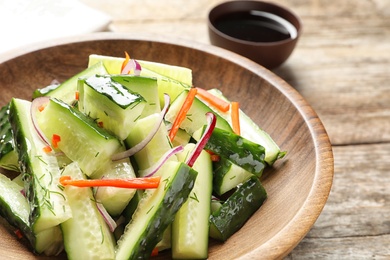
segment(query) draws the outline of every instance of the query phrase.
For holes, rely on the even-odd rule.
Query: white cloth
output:
[[[108,15],[91,8],[76,0],[0,0],[0,55],[10,50],[34,43],[62,37],[71,36],[87,33],[106,30],[111,19]]]

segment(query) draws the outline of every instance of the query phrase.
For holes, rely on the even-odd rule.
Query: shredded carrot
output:
[[[191,107],[192,104],[195,98],[196,92],[197,94],[197,89],[195,88],[191,88],[189,91],[187,96],[180,110],[179,111],[177,116],[173,124],[169,134],[169,137],[172,142],[175,137],[177,132],[182,122],[185,120],[187,113]]]
[[[237,102],[231,102],[231,115],[233,131],[238,135],[240,135],[240,129],[239,112],[239,103]]]
[[[61,140],[61,137],[59,135],[55,134],[53,134],[52,139],[52,144],[54,148],[58,148],[58,144]]]
[[[216,154],[210,150],[206,150],[206,152],[210,154],[211,161],[216,162],[218,162],[220,160],[220,156]]]
[[[122,64],[121,71],[123,71],[123,70],[127,64],[129,62],[130,58],[129,54],[125,51],[125,59],[123,63]]]
[[[157,247],[155,247],[152,252],[151,254],[152,258],[154,256],[158,256],[159,251]]]
[[[77,100],[78,102],[79,98],[79,91],[76,91],[75,94],[75,100]]]
[[[108,187],[129,188],[134,189],[148,189],[157,188],[160,182],[161,176],[146,177],[142,178],[120,179],[88,179],[72,180],[70,176],[61,176],[59,180],[61,185],[65,186],[68,185],[80,187],[99,187],[103,186]]]
[[[223,112],[227,112],[229,109],[230,104],[226,101],[201,88],[196,88],[197,90],[197,95],[201,97],[202,99],[206,101],[211,105],[215,107],[219,110]]]
[[[15,230],[14,232],[18,239],[22,239],[23,238],[23,234],[20,229]]]
[[[46,153],[48,153],[52,151],[52,148],[48,145],[44,147],[43,146],[43,151]]]

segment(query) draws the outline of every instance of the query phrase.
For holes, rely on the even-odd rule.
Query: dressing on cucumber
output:
[[[112,155],[116,153],[124,150],[124,146],[118,138],[99,126],[93,119],[82,113],[78,110],[59,100],[54,98],[49,100],[48,104],[41,112],[37,112],[39,125],[45,135],[50,138],[54,135],[59,136],[61,140],[57,144],[59,149],[68,157],[73,161],[78,162],[79,166],[87,176],[102,176],[107,168],[110,164]]]
[[[209,220],[210,214],[210,203],[212,191],[212,164],[209,153],[202,151],[192,168],[198,172],[198,176],[195,181],[194,187],[191,192],[188,199],[176,214],[175,219],[172,225],[172,257],[175,259],[207,259],[208,255]],[[194,149],[195,145],[193,144],[188,144],[183,152],[178,155],[179,161],[186,161],[188,154]]]
[[[8,119],[9,111],[9,103],[0,109],[0,167],[11,170],[15,171],[19,171],[18,164],[18,155],[15,149],[12,130],[10,123]]]
[[[172,222],[176,213],[187,199],[193,187],[197,172],[183,163],[175,162],[168,162],[160,169],[162,178],[161,185],[155,190],[147,190],[140,201],[132,219],[126,227],[124,233],[118,242],[116,253],[116,259],[120,260],[125,259],[144,259],[149,258],[154,248],[161,239],[165,230]]]
[[[30,222],[35,233],[37,233],[44,230],[58,225],[72,217],[71,212],[65,196],[57,184],[60,176],[60,169],[56,158],[54,154],[44,152],[45,143],[43,142],[35,131],[30,131],[34,128],[30,114],[31,102],[15,98],[11,100],[9,118],[13,128],[13,132],[21,166],[20,170],[24,175],[25,187],[26,195],[30,203],[31,208],[30,213]]]

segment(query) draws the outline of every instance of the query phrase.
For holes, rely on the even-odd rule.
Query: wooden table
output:
[[[322,213],[312,229],[297,247],[288,255],[287,259],[390,259],[390,0],[273,0],[273,2],[287,6],[301,17],[304,25],[304,31],[295,51],[288,61],[273,71],[297,89],[316,111],[326,127],[333,147],[335,162],[335,170],[334,183],[328,201]],[[139,32],[178,37],[209,44],[206,20],[208,11],[221,0],[180,1],[176,0],[144,1],[118,1],[112,2],[101,0],[82,0],[87,4],[111,15],[114,20],[108,29],[117,32]]]

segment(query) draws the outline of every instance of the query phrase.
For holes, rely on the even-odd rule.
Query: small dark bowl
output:
[[[209,37],[212,44],[229,50],[235,52],[256,62],[269,69],[276,68],[286,61],[294,49],[301,34],[302,25],[300,19],[294,13],[282,6],[268,2],[244,0],[242,1],[235,1],[225,2],[214,7],[209,13],[208,19]],[[219,29],[218,24],[221,18],[226,16],[244,12],[251,12],[254,11],[261,11],[261,13],[275,15],[289,22],[293,30],[292,37],[288,37],[285,39],[273,41],[268,41],[239,38],[231,36]],[[242,30],[240,33],[245,32],[245,25],[240,25]],[[245,37],[252,37],[249,34]],[[234,24],[235,28],[238,24]]]

